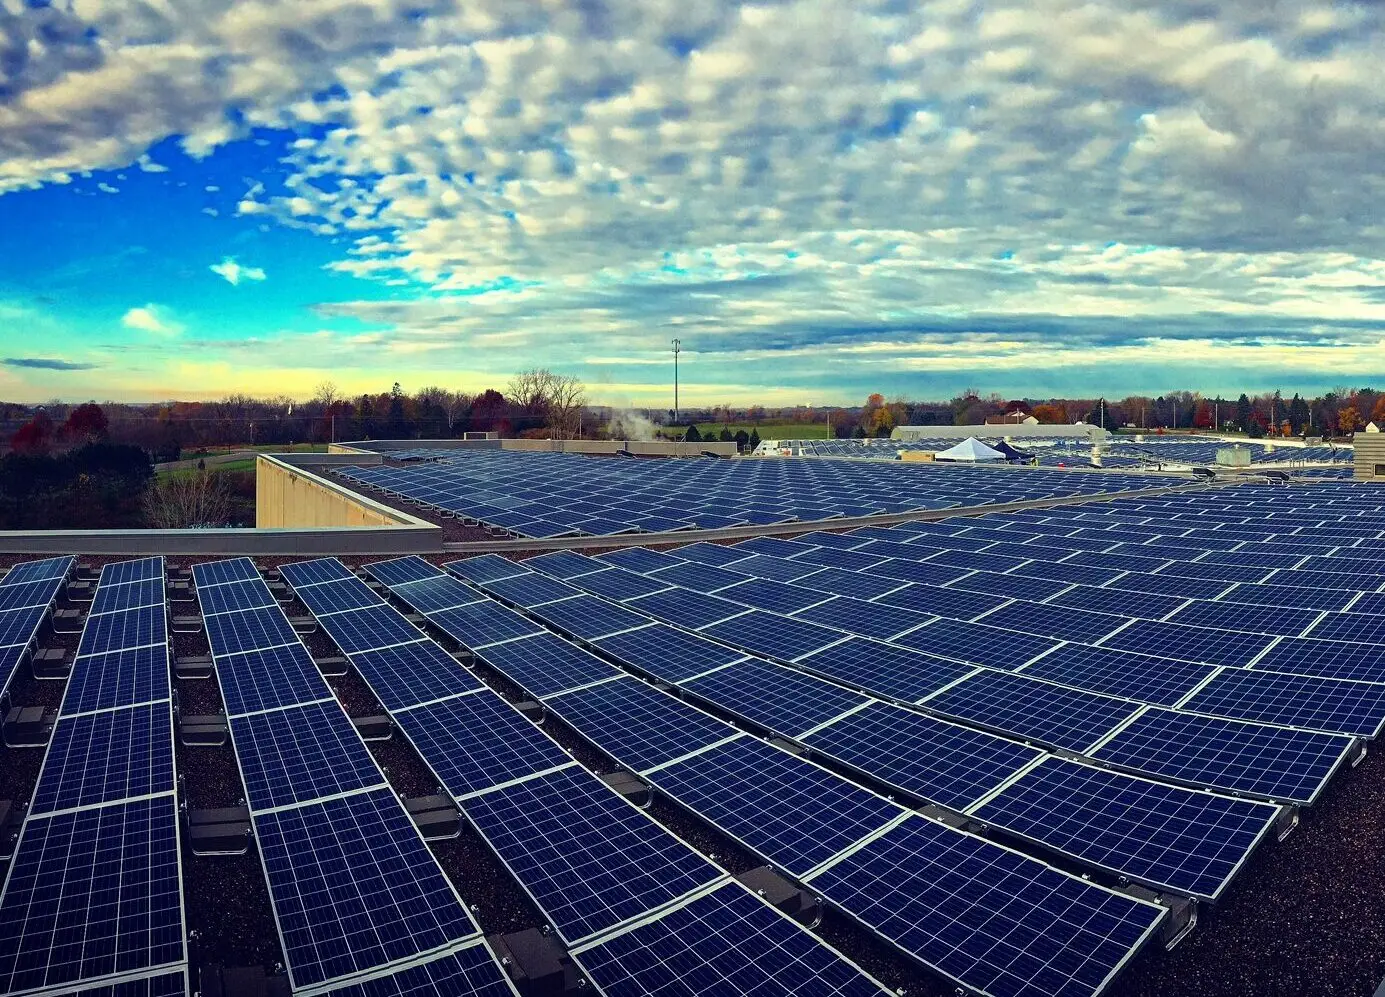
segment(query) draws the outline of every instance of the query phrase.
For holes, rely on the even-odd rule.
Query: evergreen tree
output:
[[[688,442],[702,442],[702,437],[695,424],[690,424],[684,438]]]
[[[1236,407],[1237,415],[1237,423],[1242,430],[1249,432],[1252,424],[1253,406],[1246,394],[1242,393],[1238,398]]]
[[[748,446],[751,451],[757,449],[761,442],[757,427],[753,427],[748,439]]]

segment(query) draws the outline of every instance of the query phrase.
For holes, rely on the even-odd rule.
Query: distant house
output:
[[[1015,409],[1003,415],[988,416],[985,421],[985,425],[1037,425],[1039,420],[1031,414],[1019,409]]]

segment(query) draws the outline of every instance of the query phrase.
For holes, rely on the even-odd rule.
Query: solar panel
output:
[[[622,674],[612,665],[550,633],[543,632],[531,637],[493,645],[480,652],[479,658],[534,697],[546,697],[559,692]]]
[[[1098,887],[995,844],[919,817],[913,817],[810,878],[812,889],[924,963],[974,991],[1005,997],[1072,997],[1097,993],[1148,937],[1167,911],[1159,906]]]
[[[734,546],[728,546],[704,542],[697,542],[677,548],[671,555],[659,554],[660,561],[670,556],[687,561],[713,566],[723,566],[746,556],[745,552]],[[623,566],[639,571],[650,570],[645,568],[639,568],[627,563]],[[655,566],[667,566],[670,562],[665,560],[664,564]]]
[[[275,607],[209,616],[204,619],[209,642],[218,654],[232,654],[279,647],[297,643],[297,636],[281,611]]]
[[[1115,615],[1029,602],[1016,602],[992,612],[984,619],[987,624],[1065,640],[1095,642],[1117,630],[1127,622],[1125,618]]]
[[[1011,598],[1035,600],[1043,600],[1067,589],[1070,583],[1037,578],[1000,574],[993,571],[980,570],[949,583],[950,588],[983,593]]]
[[[59,583],[54,580],[48,580],[0,586],[0,613],[7,613],[28,608],[45,608],[53,602]]]
[[[644,997],[651,994],[679,994],[688,997],[721,997],[726,994],[768,997],[880,997],[881,987],[817,938],[733,881],[698,897],[656,919],[644,921],[575,952],[573,958],[606,997]]]
[[[735,618],[701,628],[702,633],[758,654],[790,661],[826,647],[844,638],[841,632],[803,621],[783,617],[759,610],[753,610]]]
[[[513,780],[571,763],[573,759],[514,708],[487,689],[477,693],[405,710],[396,715],[397,723],[450,794],[458,798]]]
[[[1236,667],[1246,666],[1274,641],[1272,636],[1242,633],[1173,623],[1138,620],[1103,642],[1105,646],[1156,655],[1161,657]]]
[[[1320,621],[1307,632],[1307,636],[1327,640],[1340,640],[1358,643],[1369,643],[1376,644],[1385,643],[1385,627],[1380,623],[1385,617],[1362,611],[1358,612],[1325,614]]]
[[[634,570],[644,570],[636,565],[624,563],[630,555],[655,555],[654,559],[660,564],[668,563],[665,559],[667,555],[641,548],[628,548],[613,552],[602,559],[594,559],[573,551],[555,551],[525,559],[521,562],[522,566],[563,580],[602,569],[605,565],[602,560],[612,564],[621,564]],[[620,555],[620,560],[616,559],[615,555]]]
[[[1011,574],[1019,576],[1062,581],[1099,586],[1118,578],[1123,573],[1120,569],[1081,565],[1068,562],[1054,563],[1043,561],[1035,561],[1015,569]]]
[[[1009,600],[1003,597],[989,595],[916,583],[912,583],[880,597],[877,603],[957,619],[968,619],[1001,607]]]
[[[885,559],[879,555],[863,552],[847,550],[813,547],[804,552],[793,555],[793,559],[801,562],[844,569],[865,571],[872,569]]]
[[[1044,755],[1044,751],[887,704],[873,704],[801,739],[811,748],[925,800],[962,810]]]
[[[216,663],[216,672],[228,717],[313,701],[329,697],[331,693],[311,657],[301,643],[296,643],[267,651],[221,655],[216,644],[211,644]]]
[[[256,836],[269,883],[292,986],[297,989],[424,953],[476,933],[476,928],[391,788],[382,788],[327,801],[256,815]]]
[[[1161,709],[1149,709],[1091,753],[1093,757],[1112,764],[1173,781],[1305,804],[1313,801],[1349,751],[1352,739],[1345,736],[1298,730]]]
[[[481,601],[485,597],[453,576],[437,575],[430,578],[404,584],[391,590],[392,594],[414,609],[426,615],[435,612]]]
[[[738,572],[689,561],[662,567],[646,577],[668,585],[676,585],[701,593],[710,593],[717,589],[724,588],[747,580],[747,576]]]
[[[90,616],[154,606],[162,607],[165,601],[165,586],[162,577],[155,579],[143,580],[121,585],[109,585],[98,587],[89,611]]]
[[[1122,650],[1078,644],[1065,644],[1024,667],[1020,674],[1078,688],[1148,703],[1173,706],[1217,670],[1214,666],[1150,656]]]
[[[296,590],[307,586],[318,585],[334,580],[351,579],[355,577],[339,560],[333,557],[327,557],[314,560],[283,564],[279,570],[284,579]]]
[[[172,723],[168,702],[162,702],[59,719],[54,730],[30,807],[30,814],[40,814],[168,792],[174,789]]]
[[[627,677],[554,697],[546,701],[547,706],[559,717],[612,757],[637,772],[642,772],[736,735],[735,728],[635,679]]]
[[[452,574],[475,583],[488,582],[523,573],[530,570],[519,563],[505,558],[497,554],[488,553],[455,561],[447,562],[443,567]]]
[[[354,653],[351,661],[387,710],[395,710],[483,687],[481,683],[433,641],[424,640],[385,649]]]
[[[200,598],[206,588],[231,582],[252,580],[259,581],[263,579],[251,558],[246,557],[195,564],[193,570],[196,588]]]
[[[1264,634],[1295,635],[1303,632],[1320,617],[1319,611],[1267,605],[1262,606],[1222,602],[1193,601],[1170,617],[1169,621],[1174,623]],[[1329,614],[1324,621],[1339,617],[1347,614]]]
[[[332,989],[326,992],[331,997],[453,997],[513,997],[515,991],[485,943],[476,942],[441,957],[419,964],[412,964],[386,976],[373,978],[364,982]]]
[[[485,600],[429,614],[428,619],[461,644],[473,650],[497,642],[542,633],[542,628],[514,611],[493,601]]]
[[[1380,645],[1302,638],[1285,638],[1268,649],[1251,667],[1258,670],[1377,682],[1385,681],[1385,648]]]
[[[837,628],[846,632],[882,640],[887,640],[938,618],[918,612],[886,606],[848,597],[837,597],[793,614],[797,618]]]
[[[1383,596],[1363,596],[1358,600],[1354,593],[1339,589],[1306,589],[1295,585],[1264,583],[1235,583],[1221,597],[1221,602],[1232,603],[1253,604],[1259,606],[1278,606],[1335,612],[1345,610],[1349,604],[1353,612],[1374,612],[1385,607],[1385,602],[1372,604],[1371,600],[1380,600]]]
[[[819,566],[802,562],[760,554],[749,554],[738,547],[727,548],[738,553],[738,559],[728,565],[731,569],[751,576],[787,582],[819,574],[824,570],[833,571],[840,569],[824,569]],[[869,580],[869,576],[858,573],[851,573],[856,577]]]
[[[1385,685],[1254,670],[1225,669],[1180,706],[1188,711],[1329,732],[1353,734],[1372,738],[1379,735],[1385,723]]]
[[[118,973],[133,973],[186,959],[179,864],[177,801],[172,794],[26,819],[0,902],[0,992],[18,992],[41,987],[58,988],[78,981]]]
[[[1081,753],[1140,710],[1139,704],[1055,685],[1007,672],[980,671],[922,701],[928,710],[1041,743]]]
[[[1123,575],[1108,583],[1107,589],[1112,589],[1199,599],[1210,599],[1227,590],[1230,583],[1219,580],[1182,577],[1162,573],[1152,574],[1131,572]]]
[[[1280,814],[1278,806],[1176,787],[1050,756],[970,813],[984,822],[1146,884],[1210,901],[1219,895]]]
[[[306,587],[295,592],[316,616],[321,617],[327,614],[343,614],[357,610],[366,610],[382,606],[383,600],[363,580],[352,578],[328,581]]]
[[[820,651],[802,657],[798,663],[803,667],[848,684],[882,695],[908,702],[913,702],[972,672],[972,666],[889,644],[857,637],[853,637]]]
[[[714,595],[707,595],[680,588],[669,588],[660,592],[631,599],[627,604],[630,608],[682,626],[696,629],[740,615],[747,611],[748,606]]]
[[[799,877],[906,813],[903,808],[805,760],[753,738],[740,738],[659,770],[650,779],[662,791],[790,874]]]
[[[894,638],[894,643],[939,656],[996,668],[1012,669],[1059,645],[1057,640],[986,625],[981,623],[939,619],[933,623]]]
[[[103,567],[99,580],[99,586],[103,587],[124,584],[132,582],[164,578],[164,559],[160,556],[132,560],[108,563]]]
[[[1078,585],[1051,599],[1047,604],[1147,619],[1159,619],[1187,604],[1187,600],[1180,597],[1147,593],[1132,592],[1127,590]]]
[[[159,646],[79,658],[74,662],[61,712],[66,715],[125,706],[167,698],[169,694],[167,647]]]
[[[75,563],[76,558],[69,555],[15,564],[0,578],[0,587],[63,579],[69,575]]]
[[[252,813],[306,802],[379,785],[384,779],[353,725],[336,701],[306,705],[233,718],[229,722]]]
[[[558,935],[571,944],[614,927],[723,877],[724,873],[611,790],[600,779],[575,766],[533,778],[461,801],[462,809],[547,916]]]
[[[441,570],[417,555],[411,555],[406,557],[368,564],[365,568],[369,574],[385,585],[391,587],[437,576]]]
[[[198,602],[204,616],[260,608],[273,608],[278,605],[275,596],[259,578],[253,580],[198,587]]]
[[[766,661],[749,659],[684,683],[684,688],[732,713],[783,735],[793,737],[841,715],[848,710],[871,702],[868,698],[812,676]]]
[[[162,603],[126,612],[114,612],[99,616],[89,617],[81,636],[77,652],[79,656],[165,643],[167,639],[167,628],[165,607]]]
[[[531,607],[578,595],[579,590],[553,578],[533,571],[481,584],[482,588],[489,594],[519,607]]]
[[[678,682],[745,657],[742,653],[705,638],[679,630],[662,623],[655,623],[650,626],[596,640],[594,645],[604,653],[627,665],[669,682]]]
[[[869,575],[874,577],[916,582],[929,585],[939,586],[970,573],[969,569],[959,568],[928,562],[915,561],[894,557],[880,562],[869,569]]]
[[[1202,562],[1174,561],[1158,573],[1176,576],[1218,580],[1228,582],[1256,582],[1264,579],[1270,569],[1264,568],[1215,564]]]
[[[772,612],[787,614],[827,601],[832,598],[831,594],[788,584],[765,579],[750,579],[721,590],[720,597]]]
[[[548,626],[580,639],[593,640],[622,631],[647,625],[649,618],[593,596],[583,594],[543,605],[532,610],[532,615],[540,619]]]

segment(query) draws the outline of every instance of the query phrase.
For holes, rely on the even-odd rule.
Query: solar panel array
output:
[[[521,453],[503,450],[429,451],[427,462],[405,466],[343,467],[337,471],[354,482],[415,503],[527,537],[657,532],[783,522],[828,520],[837,517],[985,504],[1056,496],[1118,491],[1149,486],[1147,479],[1117,475],[1081,476],[1032,469],[1012,474],[958,466],[941,470],[919,465],[864,465],[849,467],[813,460],[751,461],[619,461],[562,453]]]
[[[917,959],[971,988],[984,981],[997,996],[1038,993],[1011,973],[1018,962],[1036,962],[1052,944],[1053,931],[1069,937],[1074,948],[1067,964],[1074,971],[1056,969],[1042,980],[1066,993],[1094,993],[1165,916],[1163,909],[1054,870],[1040,862],[917,816],[806,760],[744,735],[736,728],[637,679],[618,673],[616,677],[541,696],[546,706],[581,735],[665,793],[794,876],[807,880],[831,902],[849,909],[865,883],[859,874],[835,871],[878,842],[902,839],[921,848],[929,841],[927,860],[967,881],[970,893],[1002,890],[995,872],[1007,877],[1017,870],[1033,884],[1033,906],[1019,922],[1006,924],[1008,949],[981,952],[977,907],[960,902],[918,912],[927,936],[901,925],[896,910],[873,909],[857,915],[864,925]],[[1101,937],[1080,935],[1080,925],[1067,926],[1074,898],[1111,918]],[[762,673],[765,681],[716,689],[705,684],[699,695],[736,701],[775,686],[777,677]],[[808,718],[783,698],[776,705],[761,696],[760,720],[800,725]],[[829,687],[849,697],[830,706],[846,708],[828,719],[826,730],[862,714],[870,699]],[[940,942],[949,935],[978,949],[970,966],[948,957]],[[919,720],[953,730],[961,738],[1000,740],[920,716]],[[406,574],[393,562],[367,568],[382,579]],[[685,683],[688,689],[738,667],[733,663]],[[493,828],[518,826],[527,834],[530,821],[510,815]],[[1043,753],[1014,744],[1010,745],[1028,764]],[[975,753],[975,743],[954,745],[958,759]],[[404,600],[413,581],[390,586]],[[818,692],[801,683],[795,692],[816,700]],[[537,619],[560,599],[529,609]],[[507,676],[524,686],[527,676],[498,667]],[[823,889],[821,875],[835,873],[835,887]],[[778,665],[759,661],[758,667],[793,675]],[[1011,915],[997,907],[991,918],[1005,920]],[[912,902],[899,894],[898,904],[913,911]],[[530,805],[533,812],[545,813],[544,805]]]
[[[208,635],[291,984],[296,989],[354,985],[364,976],[395,979],[393,984],[365,984],[403,989],[415,977],[464,977],[497,993],[508,990],[501,967],[488,953],[470,952],[463,970],[461,952],[478,945],[478,928],[328,686],[248,558],[195,565],[194,582],[206,615]],[[321,587],[327,600],[349,574],[338,562],[312,562],[297,571],[299,592]],[[428,675],[427,664],[411,658],[398,671],[410,675]]]
[[[478,682],[430,639],[418,642],[433,649],[439,678],[420,686],[363,660],[369,653],[346,651],[434,774],[569,946],[592,954],[577,959],[595,980],[610,976],[607,986],[655,993],[668,965],[679,964],[681,974],[749,981],[762,973],[769,949],[750,946],[703,949],[718,937],[775,937],[836,982],[828,989],[816,980],[769,979],[784,993],[880,993],[874,983],[759,900],[738,903],[722,890],[750,896],[721,870],[613,792],[493,691]],[[283,574],[330,635],[358,633],[345,623],[352,614],[368,613],[377,625],[385,614],[404,619],[358,579],[309,584],[317,562],[283,566]],[[394,578],[394,590],[406,600],[424,585],[434,601],[446,580],[462,594],[470,591],[417,558],[377,565],[377,577]],[[623,967],[607,967],[596,953],[637,931],[648,935],[643,961]],[[682,926],[686,906],[704,907],[708,891],[726,897],[724,909],[710,911],[696,927]],[[665,918],[681,923],[677,933],[658,930]],[[346,600],[358,608],[334,609]]]
[[[66,556],[17,564],[0,578],[0,700],[4,697],[16,670],[30,652],[39,629],[51,610],[53,603],[71,573],[76,558]]]
[[[103,569],[49,744],[0,899],[0,993],[68,993],[95,986],[140,986],[146,977],[158,979],[157,993],[185,994],[187,957],[169,677],[163,558],[111,563]],[[72,567],[71,557],[24,566],[12,585],[41,584],[23,580],[41,574],[46,585],[60,584]]]

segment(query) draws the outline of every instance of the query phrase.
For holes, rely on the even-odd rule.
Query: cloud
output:
[[[225,257],[220,263],[212,265],[208,268],[234,286],[238,285],[243,281],[262,281],[266,279],[265,271],[257,267],[244,266],[238,263],[234,257]]]
[[[0,363],[6,366],[18,368],[60,371],[78,371],[96,369],[99,365],[94,363],[74,362],[53,358],[2,358]]]
[[[173,336],[183,331],[183,326],[160,313],[162,310],[152,303],[144,306],[131,308],[122,316],[121,323],[125,328],[164,336]]]

